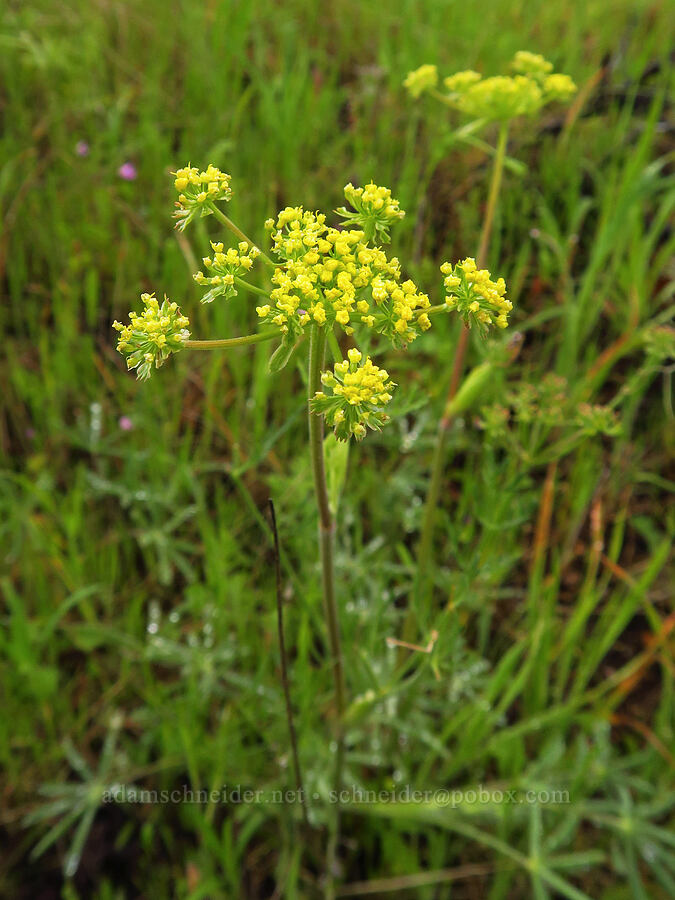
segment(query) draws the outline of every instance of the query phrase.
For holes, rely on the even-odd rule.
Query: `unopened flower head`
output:
[[[222,200],[229,201],[232,195],[230,184],[230,175],[224,173],[210,163],[205,171],[201,171],[196,167],[188,166],[180,169],[174,173],[175,178],[174,185],[179,194],[174,215],[177,221],[176,228],[182,231],[197,215],[205,216],[212,212],[211,204]]]
[[[355,211],[348,210],[344,207],[337,209],[338,214],[363,230],[366,242],[378,238],[384,243],[389,243],[389,227],[405,217],[405,212],[400,208],[399,201],[391,196],[391,192],[388,188],[377,186],[372,182],[364,187],[355,187],[350,183],[345,186],[344,191],[345,197]]]
[[[420,292],[412,279],[402,283],[399,259],[388,257],[381,248],[369,246],[361,229],[338,230],[325,225],[325,215],[304,210],[300,207],[288,207],[280,212],[272,229],[274,248],[282,263],[271,278],[275,286],[270,295],[270,303],[257,308],[259,318],[299,335],[310,322],[331,327],[337,323],[350,335],[356,325],[369,328],[388,337],[396,347],[405,346],[431,325],[425,311],[430,305],[428,296]]]
[[[236,280],[250,271],[256,258],[260,255],[260,249],[243,241],[235,248],[225,249],[223,243],[210,242],[214,256],[203,258],[204,267],[212,274],[206,276],[202,270],[194,274],[194,279],[197,283],[211,288],[202,298],[203,303],[211,302],[217,296],[233,297],[237,295]]]
[[[112,325],[119,333],[117,350],[126,356],[128,369],[137,369],[138,378],[145,381],[150,375],[153,368],[159,368],[171,354],[179,351],[190,335],[188,329],[189,321],[187,317],[182,315],[177,304],[165,298],[161,306],[153,294],[144,293],[140,296],[144,304],[144,311],[140,314],[133,312],[129,313],[130,324],[126,325],[116,321]]]
[[[587,436],[602,435],[613,437],[621,433],[621,423],[615,411],[606,406],[581,403],[578,407],[575,422]]]
[[[404,85],[413,98],[417,98],[423,93],[436,87],[438,83],[438,75],[437,66],[430,64],[424,64],[415,70],[408,73],[407,77],[404,81]]]
[[[667,326],[653,326],[643,331],[643,345],[650,363],[657,365],[671,365],[675,360],[675,328]]]
[[[467,325],[477,324],[481,329],[486,329],[493,325],[505,329],[508,324],[508,315],[512,308],[512,302],[506,298],[506,283],[502,277],[493,282],[488,269],[478,269],[474,259],[468,258],[454,265],[448,262],[441,265],[441,272],[445,275],[446,303],[449,308],[458,311]]]
[[[312,411],[323,415],[328,425],[332,426],[337,440],[349,440],[352,436],[361,441],[369,429],[380,430],[389,418],[382,410],[390,401],[395,386],[384,369],[378,368],[368,356],[363,362],[361,351],[350,348],[347,360],[336,364],[333,369],[322,374],[322,383],[330,393],[317,392],[311,402]]]
[[[551,427],[569,423],[571,417],[569,384],[565,378],[552,373],[547,373],[543,378],[535,382],[526,381],[507,394],[506,400],[513,409],[515,420],[521,424],[530,425],[536,422]]]

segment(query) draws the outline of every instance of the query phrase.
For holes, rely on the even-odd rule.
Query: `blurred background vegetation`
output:
[[[0,14],[0,320],[3,332],[0,501],[3,836],[0,894],[8,898],[315,897],[321,882],[321,838],[296,828],[297,809],[273,804],[101,804],[101,791],[112,784],[151,789],[292,786],[275,629],[273,558],[265,506],[272,495],[280,524],[294,701],[304,774],[318,828],[324,821],[332,755],[325,739],[332,687],[323,652],[314,513],[309,497],[303,374],[292,366],[270,379],[267,346],[224,354],[181,354],[143,386],[126,373],[110,327],[147,289],[169,294],[191,315],[194,338],[248,334],[257,322],[252,298],[200,307],[191,274],[218,224],[204,219],[182,239],[171,229],[171,168],[212,162],[233,175],[232,217],[262,242],[262,221],[286,204],[334,210],[346,182],[388,184],[408,212],[393,241],[407,271],[440,297],[438,262],[475,253],[490,159],[480,145],[457,140],[450,114],[407,96],[400,85],[408,70],[433,61],[444,75],[468,67],[497,74],[519,48],[544,53],[581,85],[579,103],[515,128],[490,265],[507,278],[524,344],[519,359],[453,429],[437,539],[434,609],[420,612],[422,646],[438,631],[432,654],[410,653],[402,670],[385,639],[399,636],[415,574],[415,552],[434,432],[451,367],[457,323],[444,319],[407,353],[383,361],[409,400],[388,429],[353,450],[338,538],[338,565],[349,682],[349,781],[367,788],[568,790],[568,804],[368,804],[345,815],[340,878],[344,896],[665,898],[675,896],[673,683],[672,457],[673,131],[668,95],[673,18],[667,2],[583,0],[389,0],[170,2],[6,0]],[[609,404],[622,428],[613,438],[569,428],[583,402]],[[485,348],[475,341],[469,363],[479,363]]]

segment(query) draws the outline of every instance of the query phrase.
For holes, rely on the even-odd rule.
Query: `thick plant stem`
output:
[[[469,330],[463,324],[457,343],[448,392],[437,430],[431,472],[425,505],[422,530],[418,551],[417,595],[420,600],[426,596],[431,574],[433,535],[437,507],[439,502],[445,458],[446,440],[452,417],[449,413],[449,407],[459,388],[468,344]],[[503,122],[500,127],[491,178],[485,215],[482,227],[476,259],[478,267],[485,266],[501,184],[508,137],[508,122]],[[414,624],[410,611],[404,630],[404,638],[408,638]]]
[[[218,220],[229,230],[242,241],[244,241],[251,246],[257,246],[233,221],[222,212],[222,210],[213,203],[209,203],[209,207]],[[273,268],[276,268],[275,264],[268,255],[261,251],[259,256],[265,263]]]
[[[334,579],[333,550],[335,526],[330,506],[325,473],[323,443],[323,419],[309,410],[309,429],[310,449],[319,519],[319,526],[322,572],[322,584],[329,641],[335,684],[337,717],[341,720],[345,706],[345,694],[343,666]],[[312,326],[310,337],[308,395],[310,400],[321,387],[320,377],[324,361],[326,342],[326,332],[317,326]]]
[[[323,444],[323,418],[311,412],[308,404],[310,453],[314,478],[315,492],[319,518],[319,537],[322,572],[322,586],[324,606],[335,691],[335,708],[337,720],[334,787],[337,792],[341,790],[344,752],[343,720],[346,702],[346,694],[334,574],[334,543],[335,525],[330,505],[326,481]],[[309,401],[321,387],[320,377],[324,362],[326,343],[326,331],[313,324],[310,333],[308,395]],[[327,865],[327,896],[331,896],[336,851],[339,833],[339,809],[336,809],[336,820],[329,847]]]
[[[272,340],[282,335],[281,329],[275,329],[273,330],[235,338],[208,340],[187,340],[183,342],[184,349],[228,349],[262,342]]]

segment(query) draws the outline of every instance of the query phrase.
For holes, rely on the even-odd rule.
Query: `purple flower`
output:
[[[132,163],[127,161],[119,167],[118,172],[119,177],[126,181],[131,181],[135,180],[137,176],[137,172],[136,168]]]
[[[84,157],[88,156],[89,152],[89,145],[85,140],[81,140],[76,143],[75,150],[76,155],[80,157]]]
[[[119,426],[122,431],[129,431],[133,429],[134,425],[132,419],[124,415],[119,418],[118,422]]]

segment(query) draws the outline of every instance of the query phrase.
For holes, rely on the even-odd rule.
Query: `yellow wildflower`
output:
[[[534,76],[536,77],[548,75],[553,69],[553,64],[541,55],[526,51],[517,51],[511,64],[512,70],[518,74]]]
[[[433,88],[435,88],[438,82],[438,74],[436,65],[426,64],[413,71],[409,72],[403,83],[413,98],[417,98],[423,93]]]
[[[202,216],[212,214],[211,204],[222,200],[229,201],[232,195],[230,184],[230,175],[222,172],[210,163],[205,171],[201,171],[197,168],[189,165],[180,169],[173,173],[175,177],[174,185],[179,194],[176,204],[177,209],[173,216],[177,219],[176,228],[182,231],[198,214]]]
[[[444,85],[448,92],[446,99],[449,104],[472,118],[503,121],[522,115],[533,115],[550,102],[557,100],[566,101],[575,93],[576,87],[570,76],[552,73],[553,65],[541,55],[519,50],[511,63],[512,75],[500,75],[484,78],[472,70],[461,71],[444,79]]]
[[[576,92],[577,88],[571,77],[565,74],[551,74],[544,79],[543,86],[544,93],[548,101],[554,101],[567,102]]]
[[[392,197],[390,189],[378,186],[371,182],[364,188],[360,187],[356,188],[350,183],[345,186],[344,193],[347,200],[356,211],[348,211],[344,206],[337,210],[339,215],[363,229],[365,240],[370,241],[377,237],[384,243],[389,243],[389,226],[404,217],[406,213],[400,208],[399,201]]]
[[[367,433],[367,428],[379,431],[389,418],[383,411],[383,407],[391,401],[394,385],[386,371],[376,366],[368,356],[363,363],[361,352],[355,348],[348,350],[348,359],[335,365],[332,371],[322,373],[322,384],[331,391],[329,395],[320,390],[311,401],[312,411],[325,417],[326,423],[333,427],[337,440],[348,440],[353,437],[360,441]]]
[[[254,260],[260,255],[260,250],[256,246],[251,246],[245,241],[240,242],[237,249],[233,248],[225,250],[223,243],[211,241],[211,247],[214,253],[213,258],[207,256],[203,260],[204,265],[212,274],[208,277],[202,270],[194,274],[194,280],[201,285],[208,285],[212,288],[202,298],[203,303],[212,302],[215,297],[223,295],[228,298],[238,295],[235,287],[236,279],[247,273],[252,268]]]
[[[464,70],[447,77],[444,80],[444,85],[450,93],[461,93],[473,84],[481,80],[481,75],[473,70]]]
[[[512,302],[506,298],[506,283],[502,277],[493,282],[488,269],[478,269],[474,259],[468,258],[454,265],[448,262],[441,265],[441,272],[446,276],[444,282],[446,290],[446,304],[449,309],[458,311],[467,325],[476,324],[483,329],[493,325],[505,329],[508,324],[508,315],[512,308]]]
[[[389,337],[396,346],[406,346],[427,327],[426,320],[418,320],[418,314],[431,306],[427,295],[420,293],[412,280],[402,283],[399,259],[388,257],[380,248],[369,246],[362,229],[340,230],[326,226],[325,215],[304,210],[300,207],[288,207],[279,213],[272,235],[274,249],[282,263],[272,276],[274,287],[270,294],[270,310],[261,316],[285,330],[299,335],[309,320],[331,327],[336,323],[351,334],[355,325],[363,325]],[[371,185],[360,193],[353,187],[355,199],[379,207],[387,215],[400,217],[401,212],[388,189]]]
[[[113,328],[119,332],[117,350],[126,356],[128,369],[137,369],[137,377],[143,381],[150,376],[153,367],[158,368],[163,364],[171,353],[178,352],[190,335],[187,329],[189,322],[188,318],[181,314],[177,304],[165,298],[160,306],[154,294],[143,293],[141,297],[145,308],[141,315],[134,312],[129,313],[130,324],[125,325],[117,321],[113,322]]]

